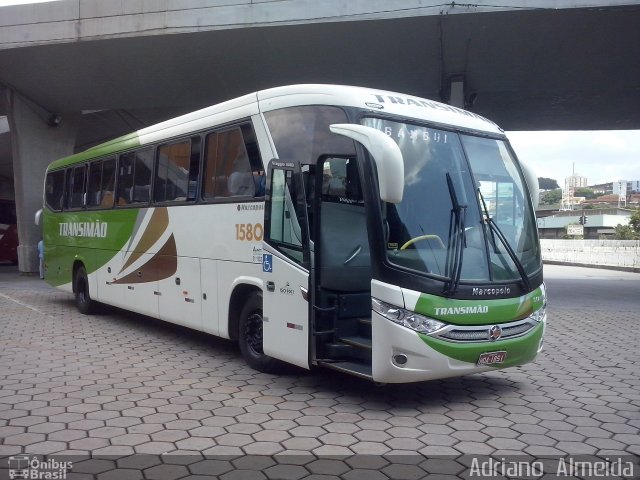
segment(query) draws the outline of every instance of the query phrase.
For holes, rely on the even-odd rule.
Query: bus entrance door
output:
[[[310,310],[308,301],[309,277],[309,240],[304,192],[300,176],[291,163],[272,161],[269,171],[269,192],[265,209],[265,241],[263,245],[263,352],[270,356],[309,369]]]

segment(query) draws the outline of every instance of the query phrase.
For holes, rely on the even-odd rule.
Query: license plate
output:
[[[482,353],[479,357],[477,364],[478,366],[482,366],[498,364],[502,363],[506,360],[507,352],[505,351],[500,351],[496,352],[492,352]]]

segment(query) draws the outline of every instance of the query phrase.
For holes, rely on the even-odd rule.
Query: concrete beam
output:
[[[55,127],[48,125],[49,112],[23,97],[14,90],[6,89],[5,93],[11,137],[16,208],[18,220],[17,224],[19,240],[18,254],[20,272],[38,272],[38,260],[37,243],[42,237],[41,227],[37,227],[34,223],[35,212],[42,207],[44,178],[47,165],[53,160],[72,154],[75,143],[77,126],[76,115],[66,115],[61,124]]]
[[[497,6],[495,0],[477,0],[473,3],[445,2],[438,0],[354,0],[347,2],[340,0],[326,0],[322,2],[315,0],[139,0],[117,1],[91,0],[61,0],[52,2],[1,7],[0,26],[0,49],[55,43],[61,43],[111,38],[197,32],[241,28],[335,22],[392,19],[423,16],[446,15],[528,9],[558,9],[631,5],[639,3],[632,0],[522,0],[517,7]]]

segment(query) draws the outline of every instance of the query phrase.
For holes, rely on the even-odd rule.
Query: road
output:
[[[549,296],[549,320],[544,350],[533,364],[491,373],[417,384],[379,386],[330,371],[287,371],[275,376],[258,373],[246,366],[234,344],[145,317],[116,310],[89,318],[76,312],[70,295],[53,289],[33,277],[19,277],[11,267],[0,267],[0,454],[62,454],[73,460],[73,474],[83,478],[185,478],[207,473],[228,480],[236,478],[310,478],[321,473],[347,479],[423,478],[426,472],[464,476],[469,462],[460,455],[522,455],[559,457],[571,454],[640,455],[640,275],[575,267],[545,266],[545,275]],[[0,461],[0,479],[6,477],[5,463]]]
[[[545,281],[548,288],[549,296],[549,303],[553,308],[566,309],[579,309],[592,308],[598,310],[612,309],[613,312],[620,310],[625,311],[637,311],[640,317],[640,274],[635,273],[584,267],[569,267],[557,265],[544,265]]]

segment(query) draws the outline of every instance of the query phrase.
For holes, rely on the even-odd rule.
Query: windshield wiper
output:
[[[497,237],[503,245],[509,256],[513,262],[520,275],[526,291],[531,290],[530,282],[523,265],[510,245],[504,234],[497,225],[489,214],[484,197],[479,187],[477,190],[482,204],[485,223],[489,226],[492,236],[492,241],[495,253],[499,255],[499,253],[495,239]]]
[[[460,281],[463,259],[465,236],[465,220],[467,205],[463,205],[459,203],[455,189],[450,174],[446,172],[446,181],[452,204],[447,252],[446,261],[446,269],[445,274],[449,277],[449,281],[445,285],[443,293],[448,296],[455,294],[458,288]]]

